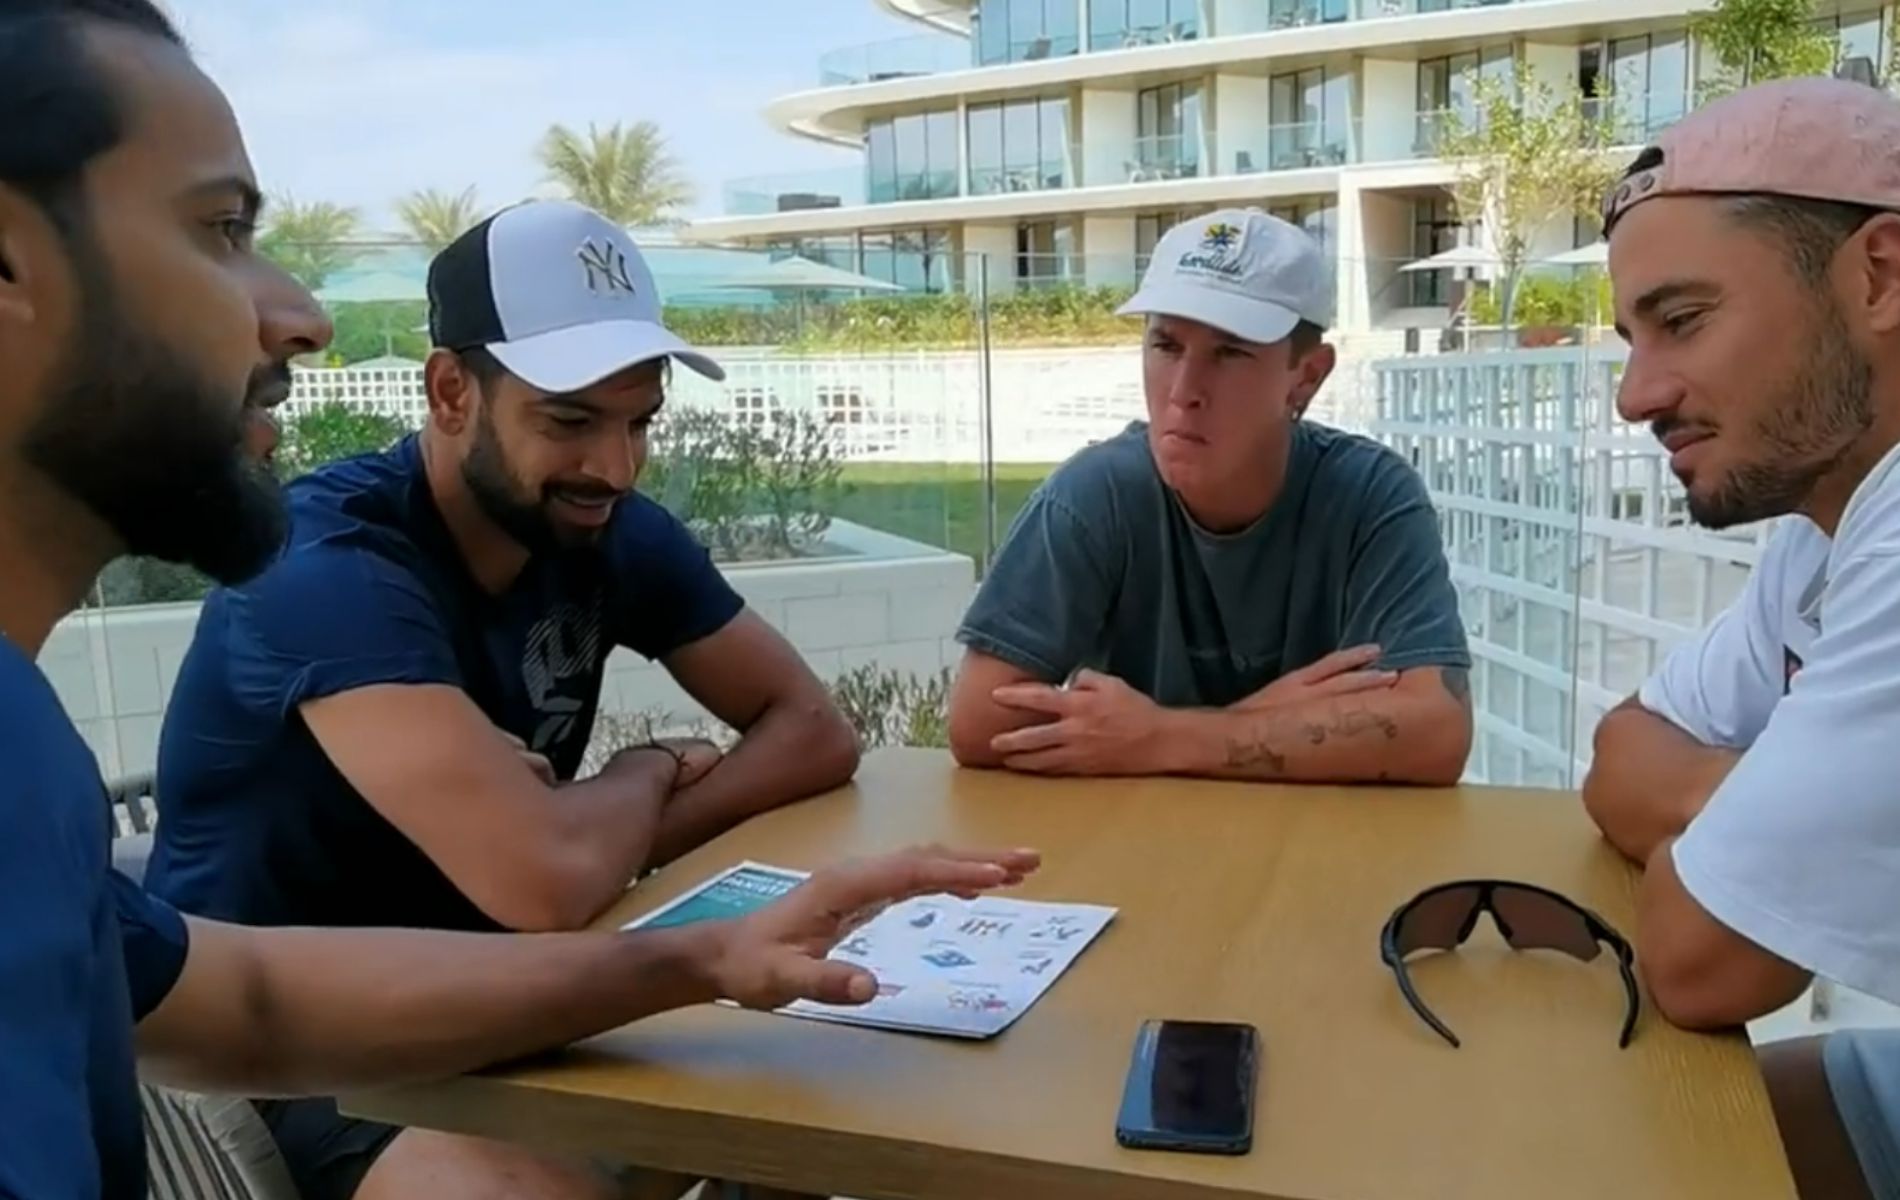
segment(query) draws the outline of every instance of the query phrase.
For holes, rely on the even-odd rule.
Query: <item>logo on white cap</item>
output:
[[[590,291],[599,294],[604,290],[609,295],[623,293],[631,297],[637,291],[630,277],[625,253],[611,242],[600,242],[589,237],[575,253],[585,270],[587,285]]]
[[[1177,263],[1177,270],[1210,273],[1227,278],[1235,278],[1243,273],[1244,268],[1240,261],[1246,235],[1244,228],[1228,222],[1218,221],[1208,225],[1204,230],[1197,249],[1192,249],[1181,256]]]

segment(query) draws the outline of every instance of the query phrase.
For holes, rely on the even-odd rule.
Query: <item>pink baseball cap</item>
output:
[[[1659,196],[1691,194],[1772,194],[1900,211],[1900,100],[1865,83],[1821,77],[1773,81],[1745,88],[1695,111],[1665,131],[1652,146],[1641,153],[1603,202],[1604,235],[1634,205]]]

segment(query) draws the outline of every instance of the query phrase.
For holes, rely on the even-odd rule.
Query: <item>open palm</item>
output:
[[[831,1004],[864,1004],[875,997],[878,983],[865,968],[825,958],[839,941],[888,906],[917,896],[946,893],[968,898],[992,889],[1015,885],[1041,864],[1035,851],[959,851],[926,846],[891,855],[846,863],[819,871],[774,904],[736,921],[714,971],[723,996],[750,1008],[773,1009],[803,998]]]

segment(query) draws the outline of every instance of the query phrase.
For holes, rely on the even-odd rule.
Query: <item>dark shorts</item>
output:
[[[1900,1029],[1858,1029],[1834,1033],[1824,1042],[1823,1059],[1829,1088],[1842,1123],[1848,1133],[1871,1195],[1877,1200],[1900,1200]]]
[[[341,1116],[333,1099],[315,1098],[311,1099],[255,1101],[255,1107],[271,1133],[302,1200],[350,1200],[375,1161],[402,1129]]]

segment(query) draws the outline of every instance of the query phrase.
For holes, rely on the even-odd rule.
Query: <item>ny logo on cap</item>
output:
[[[631,295],[636,291],[629,274],[626,255],[612,242],[600,243],[590,238],[577,251],[577,256],[586,271],[587,285],[592,292],[599,293]]]

